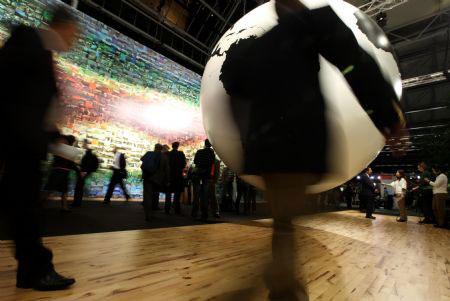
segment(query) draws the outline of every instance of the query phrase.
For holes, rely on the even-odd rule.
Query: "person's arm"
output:
[[[368,113],[377,128],[387,137],[397,133],[399,129],[405,127],[405,121],[403,113],[399,105],[397,96],[391,84],[387,82],[375,60],[363,49],[359,45],[351,29],[346,26],[329,5],[318,9],[311,10],[311,17],[313,21],[313,27],[316,32],[318,43],[319,52],[342,72],[364,110]]]
[[[440,175],[438,176],[437,176],[435,181],[433,182],[434,181],[429,181],[429,184],[434,187],[438,186],[438,187],[443,185],[444,183],[444,177]]]

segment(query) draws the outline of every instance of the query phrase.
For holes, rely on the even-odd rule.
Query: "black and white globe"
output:
[[[352,90],[347,83],[341,71],[324,58],[320,56],[320,70],[319,74],[320,86],[326,105],[326,117],[330,131],[329,136],[328,162],[329,172],[320,182],[308,188],[310,193],[317,193],[331,189],[351,179],[374,160],[385,144],[385,140],[368,115],[362,108]],[[265,186],[261,177],[254,175],[244,175],[243,148],[239,131],[231,112],[230,103],[230,97],[227,93],[221,80],[222,65],[227,58],[227,52],[231,46],[245,39],[254,39],[260,37],[277,25],[278,19],[273,0],[253,10],[238,21],[231,29],[227,31],[217,44],[211,57],[205,68],[201,86],[201,106],[205,130],[217,153],[224,163],[238,173],[243,179],[263,190]],[[384,78],[393,88],[398,100],[401,100],[402,86],[399,70],[391,47],[387,38],[381,29],[370,18],[353,6],[341,0],[298,0],[309,9],[314,9],[328,4],[335,13],[352,32],[361,48],[375,60]],[[343,44],[339,51],[346,51]]]

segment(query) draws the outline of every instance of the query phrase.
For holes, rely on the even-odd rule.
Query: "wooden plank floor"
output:
[[[117,232],[46,238],[45,242],[54,250],[56,269],[63,274],[75,277],[78,281],[72,289],[58,292],[38,292],[15,288],[15,262],[11,257],[11,242],[1,242],[0,257],[0,300],[212,300],[266,300],[267,293],[261,279],[262,270],[270,255],[270,219],[242,224],[219,224],[159,229]],[[417,219],[413,218],[406,224],[395,222],[395,217],[378,215],[375,221],[365,219],[360,213],[352,211],[304,216],[297,220],[299,257],[297,262],[303,269],[311,300],[450,300],[450,231],[417,224]]]

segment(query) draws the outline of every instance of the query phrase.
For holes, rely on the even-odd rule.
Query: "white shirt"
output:
[[[428,183],[432,186],[433,192],[433,194],[436,194],[447,193],[448,183],[448,179],[446,175],[442,173],[437,176],[435,181],[430,181],[430,183]]]
[[[116,169],[120,169],[120,160],[121,154],[120,152],[116,152],[115,154],[113,166]]]
[[[396,195],[400,194],[404,194],[404,190],[408,189],[407,188],[407,183],[405,179],[403,178],[399,179],[401,180],[397,180],[391,183],[390,186],[393,187],[394,191],[395,196]]]

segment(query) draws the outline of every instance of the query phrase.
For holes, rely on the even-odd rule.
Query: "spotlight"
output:
[[[387,14],[384,12],[379,12],[375,17],[375,19],[377,23],[380,27],[383,27],[387,25]]]

